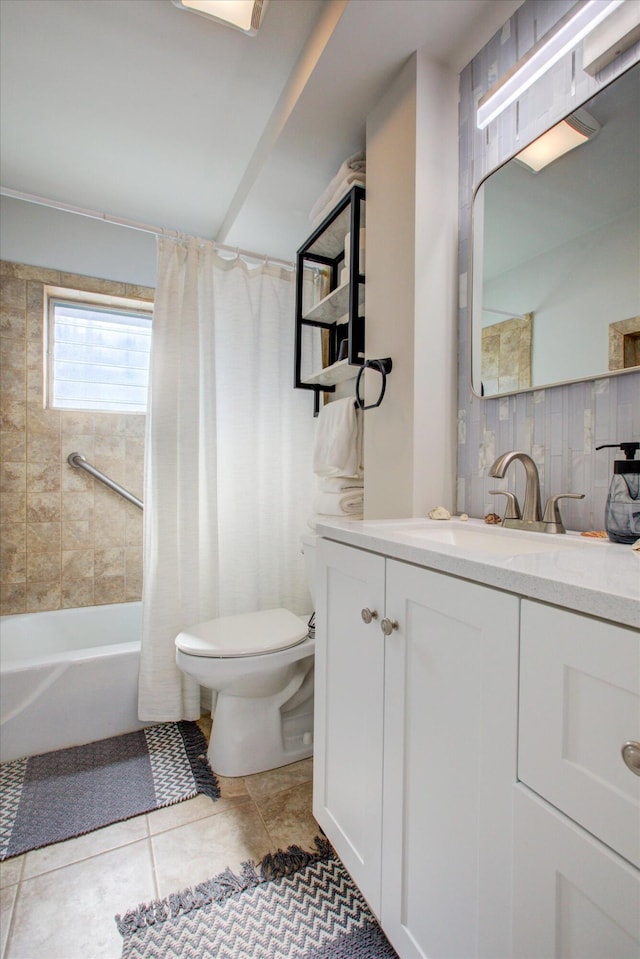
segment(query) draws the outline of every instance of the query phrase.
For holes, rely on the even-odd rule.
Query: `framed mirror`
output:
[[[473,390],[479,395],[493,396],[640,369],[640,63],[600,90],[591,100],[491,174],[478,186],[473,203],[471,334]],[[548,144],[549,138],[560,141],[559,148]]]

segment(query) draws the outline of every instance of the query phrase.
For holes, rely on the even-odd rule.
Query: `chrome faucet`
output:
[[[539,474],[535,462],[528,454],[518,451],[509,451],[497,458],[489,470],[489,475],[496,478],[503,478],[510,464],[518,459],[525,467],[526,481],[524,503],[521,515],[518,502],[514,494],[503,490],[490,490],[491,495],[506,495],[508,502],[502,523],[504,527],[541,532],[560,533],[566,532],[559,513],[558,500],[562,498],[584,499],[584,494],[567,493],[549,497],[543,515],[541,507]]]

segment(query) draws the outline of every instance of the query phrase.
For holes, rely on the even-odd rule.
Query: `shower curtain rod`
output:
[[[58,210],[75,214],[152,234],[177,238],[183,235],[178,231],[113,216],[109,214],[56,201],[47,198],[10,189],[0,186],[0,195],[47,207]],[[214,242],[215,249],[224,251],[248,258],[277,264],[292,269],[296,268],[294,263],[278,258]]]

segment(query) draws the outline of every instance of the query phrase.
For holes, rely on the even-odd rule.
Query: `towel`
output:
[[[345,177],[339,184],[333,193],[327,201],[314,216],[310,215],[312,229],[316,228],[334,208],[346,193],[355,185],[366,186],[366,177],[363,173],[353,172]]]
[[[349,397],[325,404],[320,410],[317,421],[313,460],[313,471],[320,476],[360,477],[362,473],[362,412],[356,409],[353,398]]]
[[[363,489],[364,484],[364,477],[325,476],[318,476],[318,490],[322,492],[339,492],[349,490]]]
[[[312,508],[315,513],[335,516],[346,515],[351,516],[363,513],[364,493],[363,489],[355,489],[342,492],[318,492],[314,498]]]
[[[347,158],[341,165],[327,187],[315,203],[310,212],[309,218],[312,223],[316,219],[319,223],[324,217],[317,219],[320,212],[326,208],[336,193],[343,181],[352,174],[357,173],[362,175],[364,183],[364,177],[366,169],[366,159],[364,153],[358,152]]]

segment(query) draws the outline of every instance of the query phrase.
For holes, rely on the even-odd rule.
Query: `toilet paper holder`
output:
[[[389,356],[385,358],[377,358],[365,360],[358,373],[355,386],[355,404],[356,408],[364,411],[370,409],[380,406],[386,390],[386,378],[392,369],[392,360]],[[375,403],[365,405],[363,399],[360,395],[360,383],[365,369],[373,369],[380,373],[382,378],[380,392]]]

